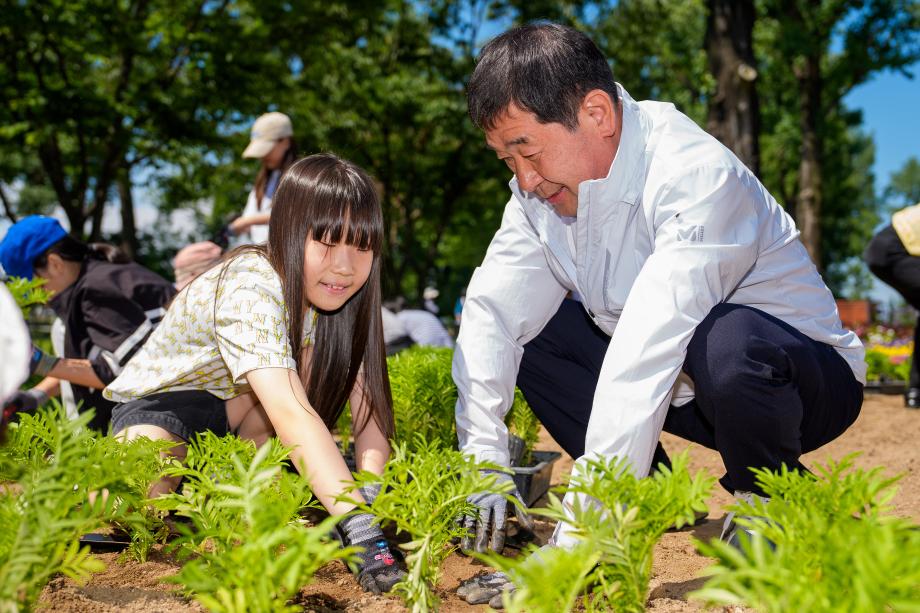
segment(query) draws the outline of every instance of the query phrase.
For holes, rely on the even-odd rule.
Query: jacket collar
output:
[[[631,205],[639,202],[644,186],[645,151],[650,132],[650,123],[637,103],[621,85],[617,84],[623,116],[621,136],[617,152],[606,177],[582,182],[579,186],[579,218],[583,218],[585,209],[591,202],[623,202]],[[514,176],[509,183],[510,190],[523,202],[530,201],[541,204],[549,212],[555,212],[552,206],[537,197],[522,190]]]
[[[55,294],[49,299],[48,304],[58,317],[60,317],[66,323],[68,315],[71,311],[71,304],[76,293],[77,286],[84,280],[88,269],[92,262],[89,260],[83,262],[80,272],[76,280],[70,286]]]
[[[619,146],[607,176],[600,179],[585,181],[579,185],[579,209],[593,202],[622,202],[635,205],[640,199],[644,184],[642,172],[645,166],[645,152],[649,134],[648,122],[639,106],[623,87],[618,84],[623,118]]]

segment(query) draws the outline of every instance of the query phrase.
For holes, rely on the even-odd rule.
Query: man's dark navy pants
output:
[[[839,436],[857,419],[863,400],[863,388],[844,359],[830,346],[810,339],[782,321],[752,307],[721,303],[699,324],[690,343],[683,369],[694,382],[695,399],[681,407],[670,406],[663,430],[720,452],[727,471],[721,482],[726,489],[762,493],[755,483],[750,467],[777,469],[784,463],[791,468],[804,468],[799,461],[800,455],[818,448]],[[585,436],[600,371],[611,338],[595,326],[579,303],[566,299],[542,332],[525,346],[517,382],[530,406],[554,439],[575,459],[584,454]],[[627,411],[631,408],[609,406],[597,410]],[[655,463],[664,457],[659,445]]]

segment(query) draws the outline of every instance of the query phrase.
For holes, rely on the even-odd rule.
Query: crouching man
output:
[[[484,131],[486,143],[514,174],[503,220],[469,286],[452,371],[459,390],[456,418],[461,449],[479,458],[508,466],[507,431],[502,419],[511,404],[516,383],[547,430],[576,460],[575,471],[591,456],[627,458],[637,475],[648,475],[661,429],[718,451],[728,471],[720,483],[736,495],[759,492],[750,468],[800,467],[799,456],[836,438],[856,420],[862,403],[865,366],[858,336],[842,327],[834,300],[802,244],[793,220],[734,154],[668,103],[635,100],[615,81],[607,61],[588,37],[566,26],[543,24],[518,27],[499,36],[485,46],[469,84],[470,117]],[[502,497],[472,496],[481,513],[466,519],[478,549],[500,548],[507,507]],[[571,545],[566,523],[559,524],[550,545]]]

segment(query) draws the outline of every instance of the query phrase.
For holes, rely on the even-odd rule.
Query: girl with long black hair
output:
[[[386,369],[381,316],[380,259],[383,236],[382,213],[374,184],[362,169],[331,154],[318,154],[296,162],[282,178],[275,195],[267,245],[244,246],[230,253],[222,263],[199,276],[178,294],[161,324],[129,367],[104,391],[107,397],[123,402],[112,412],[115,435],[131,439],[141,436],[178,442],[179,456],[194,433],[209,429],[219,434],[231,432],[260,444],[275,433],[292,450],[292,458],[320,501],[333,516],[347,513],[355,507],[339,498],[354,481],[330,432],[348,400],[353,412],[357,468],[381,474],[390,452],[388,441],[394,434],[392,403]],[[358,578],[364,588],[374,592],[387,591],[403,576],[381,532],[368,513],[349,516],[339,524],[344,541],[364,548]],[[165,481],[155,487],[154,495],[176,485]],[[374,494],[363,490],[360,495],[367,499]]]

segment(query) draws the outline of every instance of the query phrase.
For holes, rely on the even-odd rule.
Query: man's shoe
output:
[[[920,409],[920,388],[914,387],[909,388],[905,394],[905,407],[913,409]]]
[[[753,537],[762,537],[757,531],[746,526],[739,525],[735,520],[736,516],[735,512],[730,512],[726,517],[720,537],[720,540],[743,552],[742,542],[746,540],[750,542]],[[734,496],[751,504],[755,498],[756,498],[768,503],[769,499],[749,492],[735,491]],[[764,538],[767,544],[771,549],[775,550],[776,544],[768,539]],[[747,519],[757,519],[750,516],[738,516]]]

